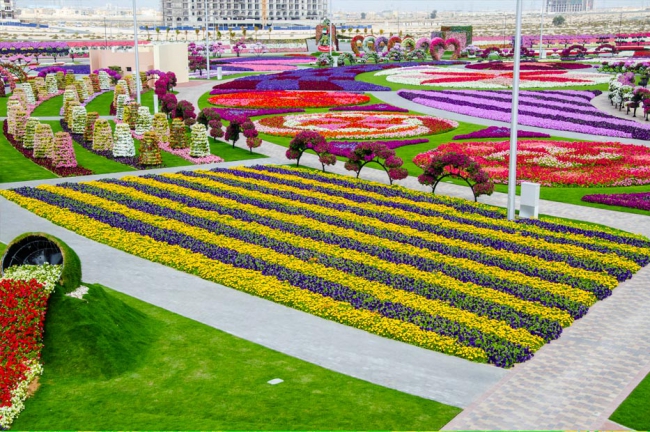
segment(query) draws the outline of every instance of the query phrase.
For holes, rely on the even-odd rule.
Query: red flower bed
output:
[[[625,186],[650,184],[650,148],[637,145],[628,145],[615,142],[587,142],[535,141],[519,141],[517,159],[517,181],[534,181],[546,186]],[[490,176],[494,182],[506,184],[508,180],[509,141],[501,142],[477,142],[449,143],[441,145],[435,150],[416,155],[413,162],[419,166],[425,166],[436,152],[455,152],[469,156],[478,162]]]
[[[5,279],[1,279],[0,284],[0,407],[8,407],[12,405],[12,393],[20,383],[26,379],[26,375],[30,368],[30,362],[39,359],[42,346],[42,337],[48,294],[40,283],[33,279],[29,282]],[[0,425],[3,419],[0,413]]]
[[[216,95],[207,99],[210,103],[215,105],[236,108],[318,108],[335,106],[352,105],[360,104],[368,102],[370,98],[363,94],[343,92],[297,91],[257,91],[253,92],[242,92]]]

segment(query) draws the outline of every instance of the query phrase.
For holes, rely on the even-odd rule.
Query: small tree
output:
[[[171,125],[170,138],[169,142],[172,149],[182,149],[188,147],[186,132],[186,127],[181,118],[174,118]]]
[[[364,20],[366,19],[367,14],[364,12],[362,12],[361,15],[361,19]]]
[[[176,116],[181,117],[186,125],[190,126],[196,123],[196,115],[193,104],[186,100],[182,100],[177,103],[176,110]]]
[[[286,157],[289,159],[295,159],[298,167],[304,151],[311,150],[318,156],[322,166],[323,172],[325,172],[325,165],[334,165],[336,162],[336,156],[330,153],[330,146],[323,136],[316,132],[310,131],[302,131],[291,140],[289,148],[286,152]]]
[[[437,10],[433,10],[430,14],[430,19],[436,19],[437,15]]]
[[[393,181],[403,179],[408,176],[408,171],[402,167],[404,161],[395,155],[395,151],[388,148],[383,142],[368,142],[358,144],[350,154],[349,159],[344,165],[347,170],[356,172],[358,177],[363,167],[370,163],[375,163],[381,166],[386,172],[388,176],[391,186]]]
[[[246,143],[249,149],[252,154],[252,149],[260,146],[262,142],[261,138],[258,137],[258,131],[257,131],[254,123],[248,119],[241,125],[241,127],[243,134],[246,138]]]
[[[226,129],[225,136],[225,141],[232,141],[234,149],[235,144],[239,139],[241,131],[241,125],[247,121],[247,117],[243,116],[238,116],[231,119],[230,123]]]
[[[563,16],[559,15],[555,17],[554,17],[552,21],[552,24],[555,26],[561,26],[565,24],[566,20]]]

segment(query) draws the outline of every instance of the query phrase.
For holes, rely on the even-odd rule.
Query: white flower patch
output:
[[[12,266],[5,270],[3,277],[3,279],[9,279],[25,281],[29,281],[35,279],[40,283],[44,285],[44,290],[49,294],[54,290],[56,283],[60,280],[62,272],[62,266],[45,263],[41,265],[32,265]]]
[[[16,388],[10,392],[11,396],[11,404],[8,406],[0,407],[0,427],[3,429],[8,429],[16,418],[24,408],[24,401],[27,397],[28,393],[28,388],[32,381],[43,372],[43,368],[41,364],[34,360],[27,364],[28,369],[25,373],[25,379],[19,382]]]
[[[83,299],[84,296],[89,292],[89,288],[85,286],[81,285],[83,286],[80,286],[75,290],[69,293],[65,294],[66,296],[79,299]]]

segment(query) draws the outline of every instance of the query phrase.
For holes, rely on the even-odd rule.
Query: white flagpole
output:
[[[508,188],[508,199],[507,214],[508,220],[515,220],[515,206],[517,170],[517,138],[518,118],[519,96],[520,63],[521,47],[522,0],[517,0],[516,23],[516,31],[514,43],[514,65],[512,95],[511,122],[510,147],[509,173]]]

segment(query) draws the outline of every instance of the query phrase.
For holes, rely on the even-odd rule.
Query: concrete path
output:
[[[0,197],[0,241],[6,243],[25,231],[41,231],[51,233],[68,243],[81,256],[84,281],[100,283],[147,302],[272,349],[350,376],[404,392],[459,407],[466,407],[510,372],[488,365],[475,363],[378,336],[302,312],[151,262],[84,238],[33,214]],[[3,188],[30,186],[113,177],[205,168],[210,166],[193,166],[139,172],[4,184]],[[274,159],[263,159],[221,164],[219,166],[273,163]]]
[[[648,125],[650,123],[644,119],[643,108],[638,108],[636,113],[636,117],[632,117],[632,111],[628,115],[626,108],[620,110],[611,105],[611,103],[608,97],[608,93],[604,91],[604,93],[594,98],[590,101],[592,105],[601,111],[615,117],[621,118],[626,120],[635,121],[642,124]]]

